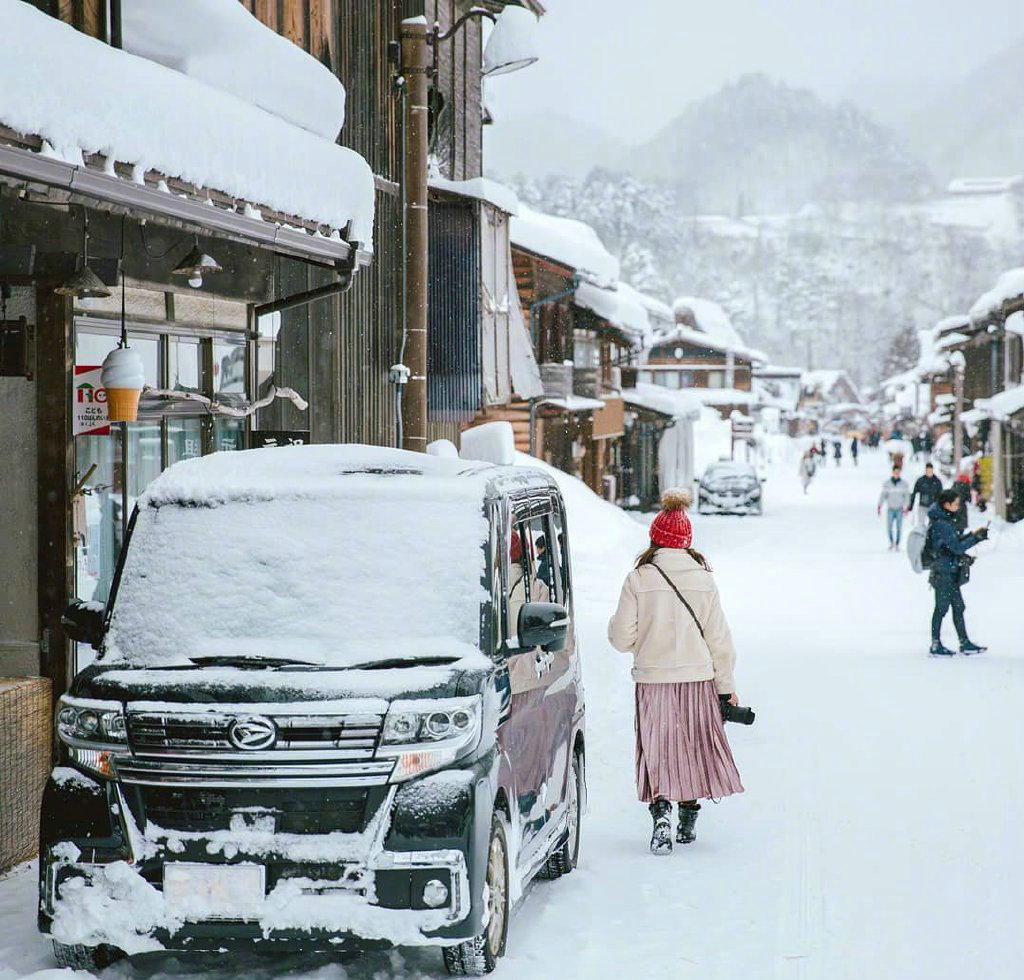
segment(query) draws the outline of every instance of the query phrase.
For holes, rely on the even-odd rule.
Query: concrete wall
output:
[[[39,675],[37,580],[37,397],[35,382],[20,378],[0,377],[0,543],[0,677]],[[7,305],[7,318],[25,316],[31,324],[36,322],[34,290],[16,286]]]

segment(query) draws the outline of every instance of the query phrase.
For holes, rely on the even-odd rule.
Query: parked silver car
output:
[[[762,515],[763,511],[763,481],[752,464],[744,462],[726,460],[710,464],[699,481],[698,496],[698,513],[729,513]]]

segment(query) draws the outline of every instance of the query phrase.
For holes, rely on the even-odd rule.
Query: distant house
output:
[[[824,410],[828,407],[843,404],[863,404],[860,391],[844,369],[820,369],[805,372],[802,377],[801,407],[809,409],[819,406]]]
[[[694,389],[703,403],[714,406],[725,418],[737,409],[746,414],[756,400],[752,387],[753,366],[767,362],[767,355],[746,346],[725,312],[717,303],[694,297],[682,297],[673,306],[674,323],[670,329],[654,336],[639,377],[641,381],[676,390]]]

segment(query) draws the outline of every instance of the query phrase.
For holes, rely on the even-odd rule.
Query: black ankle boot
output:
[[[676,836],[676,843],[687,844],[696,840],[695,827],[696,820],[700,810],[700,804],[680,804],[678,810],[678,824]]]
[[[649,809],[654,823],[650,847],[651,853],[657,855],[671,854],[672,850],[671,817],[671,804],[666,800],[660,799],[649,805]]]

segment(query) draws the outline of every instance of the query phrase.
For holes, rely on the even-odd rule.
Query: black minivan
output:
[[[572,581],[565,507],[555,482],[541,471],[356,446],[301,446],[216,454],[175,464],[152,483],[137,505],[108,603],[73,603],[64,617],[68,635],[99,650],[57,706],[56,728],[62,756],[45,789],[41,819],[39,924],[63,966],[95,969],[121,956],[163,949],[327,949],[345,953],[388,946],[438,945],[450,974],[477,975],[491,971],[504,950],[510,909],[532,877],[560,877],[576,866],[584,801],[584,700],[573,614]]]

